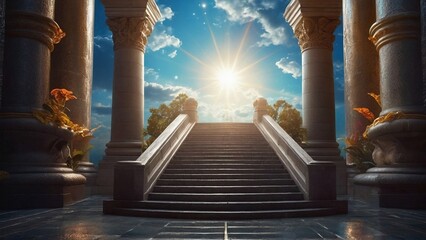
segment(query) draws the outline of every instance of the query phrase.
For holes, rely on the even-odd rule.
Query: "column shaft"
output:
[[[302,54],[302,84],[303,116],[303,126],[307,129],[308,139],[308,143],[336,143],[335,128],[334,88],[332,53],[329,49],[312,48],[304,51]]]
[[[55,21],[59,24],[66,34],[61,44],[57,46],[52,54],[52,60],[50,76],[50,88],[65,88],[72,91],[77,99],[69,102],[67,106],[70,110],[69,117],[76,123],[90,129],[91,105],[92,75],[93,69],[93,32],[94,10],[94,0],[81,1],[69,0],[61,0],[55,2]],[[96,171],[94,164],[89,162],[88,153],[80,163],[77,171],[85,175],[89,180],[93,178]],[[83,143],[73,147],[84,151],[89,148],[89,143]]]
[[[37,108],[41,107],[48,93],[48,84],[50,65],[45,63],[50,63],[50,51],[53,50],[53,41],[54,33],[59,29],[52,19],[53,18],[54,0],[31,1],[27,0],[18,0],[16,1],[6,1],[6,34],[4,58],[8,60],[4,62],[4,79],[2,89],[2,101],[1,112],[32,112],[33,108]],[[46,26],[41,32],[36,32],[31,29],[37,28],[40,23]]]
[[[1,105],[2,94],[3,76],[3,70],[4,52],[4,46],[5,26],[5,0],[0,0],[0,107]]]
[[[354,108],[365,107],[369,109],[377,116],[380,111],[380,106],[367,93],[380,94],[379,83],[379,64],[378,54],[374,46],[369,39],[369,30],[375,19],[375,0],[343,0],[343,7],[344,49],[345,96],[346,128],[346,135],[351,138],[361,137],[367,125],[370,124],[363,116],[353,110]],[[347,155],[347,160],[350,164],[350,155]]]

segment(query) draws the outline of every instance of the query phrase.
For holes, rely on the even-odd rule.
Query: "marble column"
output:
[[[113,89],[112,110],[111,133],[111,140],[107,144],[104,157],[99,166],[99,171],[97,181],[98,192],[102,194],[112,194],[114,164],[118,161],[123,161],[136,160],[142,153],[144,110],[144,54],[147,43],[148,37],[152,31],[155,23],[161,17],[157,4],[152,0],[143,0],[139,1],[141,9],[140,16],[134,15],[136,13],[135,8],[127,9],[130,5],[122,5],[127,8],[120,8],[119,4],[124,4],[128,1],[117,2],[108,0],[104,0],[106,14],[108,18],[107,23],[113,35],[114,47],[114,70]]]
[[[70,110],[69,117],[76,123],[85,127],[90,128],[91,111],[91,97],[92,83],[93,61],[93,42],[94,0],[79,1],[73,0],[61,0],[55,2],[55,20],[61,27],[66,34],[66,36],[56,48],[52,55],[52,59],[50,77],[50,89],[57,88],[65,88],[73,92],[77,99],[69,102],[67,106]],[[90,162],[87,154],[80,163],[77,171],[86,177],[90,186],[94,183],[96,175],[96,170],[94,164]],[[81,143],[77,148],[82,150],[89,149],[89,143]]]
[[[373,98],[368,95],[368,93],[380,94],[379,83],[379,63],[378,54],[374,46],[369,39],[369,30],[371,26],[375,21],[375,0],[343,0],[343,6],[344,53],[345,98],[346,126],[346,133],[347,137],[361,137],[367,125],[371,123],[361,115],[353,110],[353,108],[365,107],[371,110],[377,117],[380,111],[380,107]],[[349,153],[347,155],[347,163],[352,163]]]
[[[1,94],[2,90],[3,76],[3,63],[4,57],[3,59],[4,53],[4,42],[5,22],[5,2],[4,0],[0,0],[0,107],[1,105],[1,100],[2,96]]]
[[[346,166],[344,160],[340,157],[340,153],[336,140],[335,119],[334,83],[332,54],[333,48],[334,36],[333,32],[339,23],[339,19],[341,12],[341,1],[336,0],[323,2],[315,1],[305,1],[297,0],[291,2],[288,6],[284,14],[285,19],[289,22],[299,43],[302,54],[302,95],[303,125],[307,130],[307,141],[304,149],[310,154],[313,159],[320,161],[333,161],[336,165],[337,192],[340,196],[346,194]]]
[[[84,190],[85,177],[79,174],[73,173],[71,169],[66,167],[65,159],[61,155],[63,149],[73,136],[71,132],[54,126],[43,124],[33,117],[32,112],[35,108],[41,108],[49,93],[50,54],[54,49],[54,44],[58,43],[64,35],[57,23],[53,20],[54,6],[54,0],[41,0],[37,1],[25,0],[6,1],[6,23],[4,55],[4,76],[2,90],[2,99],[0,111],[0,169],[9,173],[8,177],[0,182],[1,207],[10,208],[59,207],[82,198]]]
[[[420,8],[420,1],[414,0],[376,0],[376,21],[370,28],[370,37],[379,53],[380,65],[380,83],[382,110],[379,117],[368,131],[367,135],[372,141],[375,146],[373,158],[378,167],[369,169],[366,173],[355,177],[355,183],[361,185],[354,191],[363,192],[363,196],[383,207],[412,208],[426,208],[426,110],[424,104],[421,33]]]
[[[426,1],[421,1],[421,33],[422,33],[421,37],[422,45],[421,43],[422,49],[422,58],[423,76],[423,91],[424,105],[426,109]]]

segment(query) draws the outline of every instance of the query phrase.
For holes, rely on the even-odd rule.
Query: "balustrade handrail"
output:
[[[145,200],[157,180],[175,153],[195,124],[187,114],[180,114],[162,133],[142,154],[136,161],[121,161],[116,163],[114,170],[114,200],[127,200],[138,201]]]
[[[325,161],[316,161],[277,124],[269,115],[263,115],[260,119],[260,121],[253,121],[268,142],[275,151],[288,170],[294,180],[304,194],[306,199],[313,200],[336,200],[336,188],[335,165],[333,162]]]

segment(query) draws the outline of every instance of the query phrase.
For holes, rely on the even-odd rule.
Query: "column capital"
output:
[[[335,38],[333,32],[340,22],[338,18],[318,17],[303,17],[299,22],[294,29],[295,36],[297,37],[298,41],[300,47],[302,52],[308,49],[313,48],[322,48],[332,50],[333,48],[333,43]]]
[[[153,29],[153,25],[151,23],[148,18],[140,17],[117,17],[115,18],[107,19],[107,23],[109,27],[113,34],[114,48],[116,50],[122,48],[135,48],[140,50],[144,52],[146,47],[148,37],[151,33]]]

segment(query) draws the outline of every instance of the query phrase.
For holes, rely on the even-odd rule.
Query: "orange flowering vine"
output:
[[[33,115],[42,123],[69,130],[75,134],[72,140],[71,147],[68,145],[67,162],[68,166],[74,169],[78,168],[78,163],[91,148],[88,143],[93,136],[94,131],[100,127],[89,129],[73,122],[65,112],[70,110],[65,106],[67,101],[77,99],[77,97],[73,95],[73,92],[66,89],[62,89],[56,88],[51,91],[49,99],[47,100],[42,109],[37,109],[33,111]],[[83,143],[85,144],[78,144]]]

